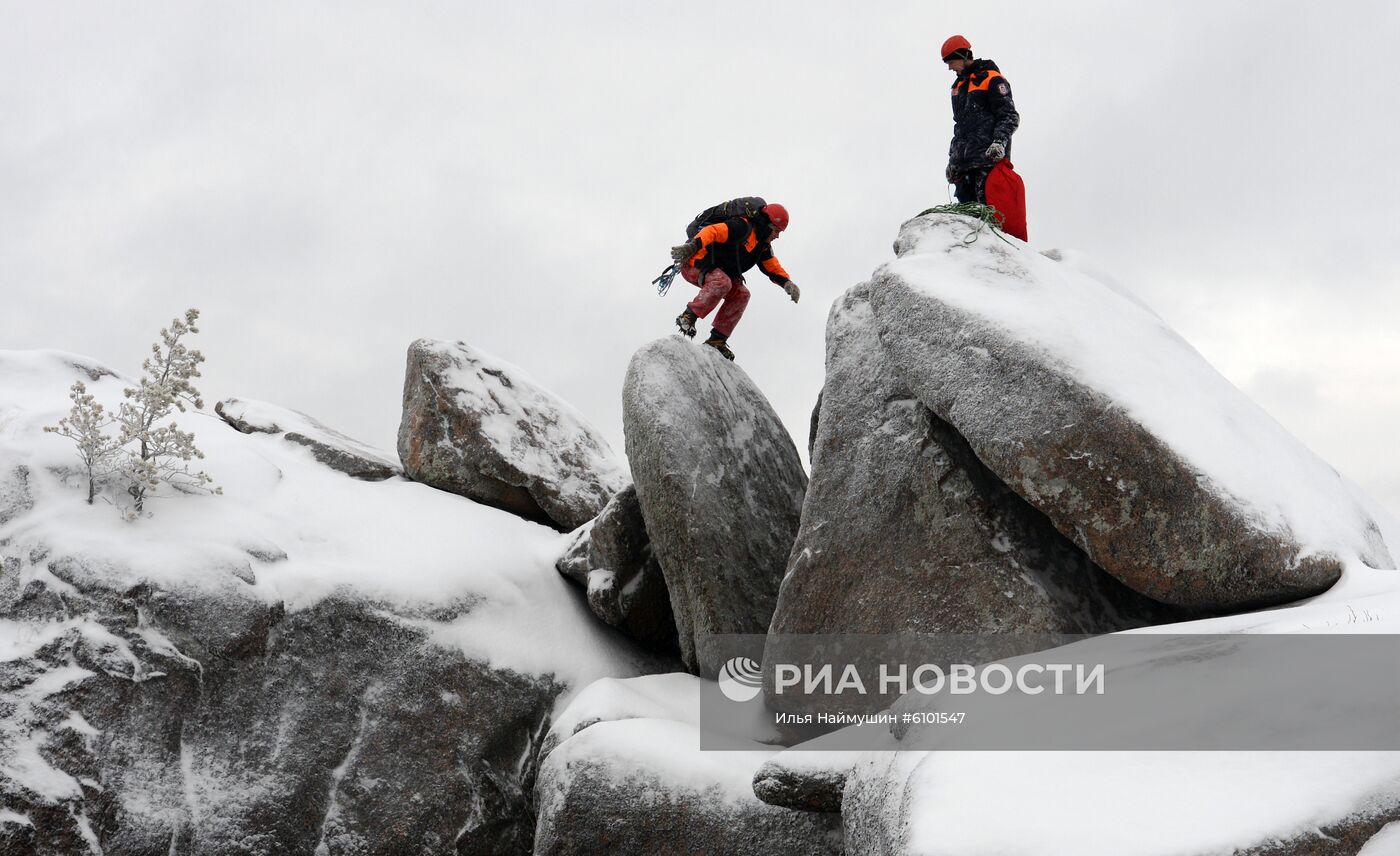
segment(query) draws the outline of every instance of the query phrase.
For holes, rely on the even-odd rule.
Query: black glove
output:
[[[671,256],[677,264],[683,264],[696,253],[701,249],[701,242],[697,239],[693,239],[684,244],[676,246],[671,249]]]

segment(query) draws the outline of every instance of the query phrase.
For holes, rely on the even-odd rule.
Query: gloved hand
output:
[[[984,155],[987,160],[994,162],[1004,159],[1006,155],[1004,143],[995,140],[986,150]]]
[[[701,249],[701,242],[697,239],[693,239],[684,244],[676,246],[671,249],[671,256],[676,263],[682,264]]]
[[[945,169],[945,177],[948,184],[956,184],[957,173],[950,163]]]
[[[800,294],[800,290],[796,284],[790,280],[788,280],[781,286],[795,304],[799,301]]]

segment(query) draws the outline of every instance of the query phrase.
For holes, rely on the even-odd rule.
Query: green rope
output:
[[[930,214],[954,214],[970,217],[978,221],[976,228],[963,238],[963,244],[970,244],[974,242],[987,227],[991,227],[992,232],[1009,245],[1013,246],[1001,233],[1003,215],[994,208],[982,203],[972,202],[960,203],[962,202],[936,206],[922,211],[918,216]]]

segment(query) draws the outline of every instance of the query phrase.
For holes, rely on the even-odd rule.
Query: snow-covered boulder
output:
[[[229,398],[216,403],[215,412],[231,426],[244,433],[263,433],[279,435],[287,441],[307,448],[317,461],[354,478],[370,481],[380,481],[402,473],[398,462],[386,454],[330,428],[302,413],[267,403],[248,399]]]
[[[544,677],[494,668],[434,639],[433,622],[357,600],[333,599],[247,628],[251,633],[201,636],[241,643],[196,660],[196,646],[180,647],[160,619],[119,624],[125,613],[104,608],[115,592],[94,592],[94,599],[65,598],[83,618],[26,622],[20,638],[44,643],[12,651],[1,669],[14,689],[1,694],[15,706],[5,719],[3,797],[12,810],[29,817],[41,839],[53,845],[77,836],[99,843],[106,853],[162,851],[176,840],[180,852],[223,854],[253,852],[356,852],[390,854],[438,846],[455,838],[482,853],[525,851],[531,837],[520,765],[534,751],[531,735],[548,716],[561,687]],[[172,623],[216,612],[236,601],[208,596],[164,609]],[[144,601],[133,599],[130,614],[141,615]]]
[[[1232,386],[1151,310],[1068,254],[1041,255],[987,235],[965,244],[969,220],[952,215],[925,215],[905,223],[896,244],[897,259],[878,270],[870,292],[876,323],[896,373],[919,400],[966,438],[980,461],[1081,547],[1095,563],[1140,593],[1169,604],[1220,609],[1284,601],[1317,593],[1336,581],[1345,562],[1359,560],[1377,568],[1395,566],[1374,522],[1335,472]]]
[[[522,370],[467,345],[420,339],[409,347],[397,451],[407,475],[414,480],[491,505],[563,531],[572,531],[597,515],[612,496],[627,484],[625,471],[600,433],[570,406],[529,379]]]
[[[78,377],[109,408],[121,400],[121,381],[77,371],[67,354],[0,351],[0,619],[0,842],[27,841],[20,853],[470,853],[529,852],[534,829],[529,806],[536,750],[556,707],[595,679],[651,670],[650,660],[592,618],[575,589],[551,567],[562,536],[506,513],[402,479],[368,482],[345,478],[277,435],[229,431],[217,418],[188,413],[180,427],[194,431],[221,496],[159,492],[147,502],[148,516],[129,522],[103,496],[88,506],[72,443],[41,431],[66,413],[68,386]]]
[[[848,852],[869,856],[952,856],[993,853],[1005,856],[1173,856],[1184,853],[1223,856],[1351,856],[1386,823],[1400,818],[1400,769],[1393,752],[949,752],[891,751],[868,753],[857,762],[845,782],[842,809]]]
[[[713,678],[723,664],[717,652],[697,651],[696,638],[709,634],[762,634],[768,631],[779,587],[797,529],[807,479],[791,437],[760,390],[741,368],[709,349],[672,335],[638,349],[630,363],[623,391],[623,416],[627,452],[650,539],[668,584],[686,667]]]
[[[958,433],[917,399],[894,371],[877,334],[869,283],[853,287],[833,305],[827,327],[826,376],[813,451],[812,472],[799,530],[773,621],[771,643],[782,634],[1005,633],[1099,633],[1166,620],[1174,612],[1132,591],[1098,568],[1039,513],[986,469]]]
[[[653,648],[670,651],[677,650],[677,633],[664,576],[652,550],[634,485],[630,485],[612,498],[595,520],[573,533],[569,548],[556,564],[558,571],[585,588],[590,608],[599,618]]]
[[[963,699],[968,720],[956,728],[893,726],[885,751],[858,753],[845,781],[841,807],[849,852],[880,856],[953,856],[994,852],[1006,856],[1168,856],[1185,853],[1207,856],[1349,856],[1388,822],[1400,819],[1400,751],[1354,751],[1355,747],[1394,745],[1394,695],[1376,663],[1390,662],[1383,640],[1400,630],[1400,573],[1349,567],[1340,585],[1298,606],[1192,622],[1172,636],[1165,627],[1126,636],[1098,637],[1074,645],[1105,664],[1116,696],[1176,700],[1184,685],[1215,699],[1157,706],[1141,716],[1077,717],[1071,727],[1104,746],[1157,746],[1158,735],[1173,730],[1217,751],[938,751],[936,747],[979,743],[964,728],[1005,735],[1019,720],[1004,715],[1030,698]],[[1290,733],[1325,741],[1333,734],[1349,751],[1218,751],[1233,746],[1260,746]],[[850,753],[832,753],[824,766],[819,752],[794,760],[792,776],[826,776],[847,766]],[[932,698],[911,693],[892,709],[893,714],[926,708]],[[1329,659],[1338,651],[1363,652],[1362,662]],[[1040,715],[1054,708],[1031,706],[1035,717],[1019,722],[1040,729]],[[1301,684],[1310,687],[1306,701],[1288,706]],[[1309,656],[1278,656],[1278,644]],[[1368,679],[1381,681],[1373,691],[1356,692]],[[801,753],[789,750],[772,760],[779,763]],[[1319,647],[1309,647],[1299,636],[1313,636]],[[1065,719],[1047,728],[1062,735]]]
[[[757,768],[777,750],[741,735],[711,735],[708,745],[725,747],[700,750],[700,678],[681,674],[601,681],[585,689],[561,716],[547,739],[535,790],[538,821],[534,853],[538,856],[613,854],[620,856],[720,853],[730,856],[837,856],[843,852],[839,817],[790,810],[766,804],[755,797],[750,783]]]

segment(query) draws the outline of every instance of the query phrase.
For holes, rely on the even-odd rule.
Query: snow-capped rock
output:
[[[612,498],[595,520],[575,532],[569,548],[556,564],[557,570],[585,588],[590,608],[599,618],[653,648],[674,652],[677,648],[677,632],[664,576],[652,550],[634,485],[630,485]]]
[[[229,398],[216,403],[215,412],[231,426],[244,433],[264,433],[278,435],[289,442],[306,447],[317,461],[354,478],[370,481],[379,481],[403,473],[398,462],[385,454],[326,426],[305,414],[263,402],[237,398]]]
[[[409,478],[499,508],[563,531],[574,530],[598,514],[610,498],[627,484],[626,472],[600,433],[570,406],[530,380],[522,370],[467,345],[420,339],[409,347],[397,451]]]
[[[853,490],[850,485],[906,486],[914,455],[891,459],[903,447],[945,455],[964,433],[990,479],[1004,480],[1086,550],[1153,597],[1228,608],[1316,591],[1341,575],[1341,583],[1302,606],[1193,623],[1187,633],[1294,633],[1344,625],[1363,615],[1383,633],[1400,613],[1393,573],[1365,566],[1392,564],[1381,535],[1395,524],[1365,509],[1367,501],[1225,382],[1132,295],[1080,272],[1072,254],[1043,258],[985,236],[970,246],[961,243],[967,227],[955,218],[930,217],[907,223],[896,248],[902,257],[838,301],[829,324],[828,376],[815,424],[812,484],[774,628],[786,627],[789,592],[848,597],[853,605],[825,610],[793,607],[792,616],[857,613],[878,574],[856,573],[843,590],[834,560],[852,539],[842,531],[881,506],[875,489]],[[754,792],[773,805],[842,813],[847,852],[881,856],[953,856],[968,853],[1166,856],[1171,853],[1350,854],[1400,812],[1396,753],[1106,753],[922,751],[939,738],[940,726],[894,730],[886,751],[862,753],[790,750],[770,758],[755,772]],[[891,506],[918,522],[849,547],[850,563],[865,569],[886,544],[949,524],[941,514],[923,513],[907,488]],[[953,440],[926,446],[889,412],[910,397],[947,425]],[[1260,703],[1226,706],[1216,733],[1256,731],[1258,720],[1239,711],[1273,709]],[[1169,707],[1151,718],[1113,722],[1114,732],[1152,731],[1174,716]],[[880,346],[855,347],[861,319],[879,331]],[[1178,651],[1161,668],[1194,668],[1204,660]],[[1343,696],[1317,708],[1321,722],[1354,702]],[[838,485],[851,491],[846,513],[824,493]],[[863,414],[858,393],[849,404],[832,398],[843,390],[868,390]],[[918,710],[921,698],[908,695],[893,711]],[[1097,484],[1111,475],[1112,508]],[[916,554],[949,550],[945,538]],[[915,622],[938,608],[912,609]],[[1300,579],[1324,566],[1308,588]],[[803,579],[803,562],[821,570]]]
[[[1042,706],[1028,719],[1005,718],[1007,706],[960,700],[968,720],[956,728],[894,727],[885,751],[858,753],[845,781],[841,808],[849,852],[881,856],[945,856],[963,853],[996,853],[1014,856],[1167,856],[1173,854],[1299,856],[1352,854],[1384,825],[1400,817],[1400,751],[1218,751],[1249,744],[1259,734],[1311,734],[1311,739],[1382,748],[1393,744],[1394,696],[1384,678],[1363,696],[1355,688],[1388,671],[1328,657],[1330,651],[1376,651],[1381,662],[1390,660],[1384,640],[1400,628],[1400,587],[1393,572],[1350,568],[1341,585],[1298,606],[1192,622],[1173,636],[1165,628],[1083,641],[1106,666],[1117,699],[1140,692],[1150,708],[1140,716],[1076,716],[1074,728],[1103,745],[1151,745],[1163,731],[1176,730],[1217,751],[927,751],[931,746],[977,744],[963,729],[1041,728]],[[843,767],[790,749],[769,762],[793,761],[789,776],[827,776]],[[891,712],[926,709],[932,698],[909,694]],[[1182,698],[1185,683],[1207,697],[1176,705],[1160,701]],[[1306,701],[1288,706],[1301,686],[1308,686]],[[1063,722],[1045,726],[1058,735],[1065,733]],[[1308,647],[1302,635],[1313,636],[1321,647]],[[1286,642],[1270,643],[1273,634],[1288,634]],[[1345,647],[1326,646],[1338,636]]]
[[[623,391],[623,415],[627,452],[647,528],[669,590],[686,667],[712,678],[722,665],[717,654],[697,649],[696,639],[709,634],[766,633],[770,622],[780,583],[797,528],[807,480],[792,440],[766,398],[744,371],[712,350],[673,336],[644,345],[631,359]]]
[[[877,270],[870,296],[881,338],[899,377],[919,399],[966,438],[979,459],[1107,571],[1140,593],[1169,604],[1219,609],[1279,602],[1317,593],[1336,581],[1345,562],[1359,560],[1377,568],[1395,566],[1375,523],[1336,473],[1230,384],[1150,310],[1130,294],[1077,268],[1071,256],[1047,257],[987,236],[966,244],[967,218],[928,214],[905,223],[896,245],[897,259]]]
[[[951,856],[994,852],[1006,856],[1170,856],[1186,852],[1208,856],[1351,856],[1387,822],[1400,819],[1400,789],[1394,752],[953,752],[885,751],[863,755],[845,781],[841,808],[848,852],[869,856]]]
[[[1165,621],[1179,613],[1133,592],[1095,566],[1039,513],[987,471],[956,431],[919,401],[896,375],[879,340],[870,303],[872,287],[865,283],[850,290],[834,304],[827,326],[827,371],[802,522],[772,624],[770,642],[783,634],[1002,633],[1098,633]]]
[[[751,782],[756,768],[777,750],[739,735],[709,738],[726,748],[701,750],[698,720],[700,679],[687,675],[656,675],[637,679],[602,681],[585,689],[563,714],[548,738],[535,790],[538,819],[535,848],[537,856],[610,853],[619,856],[720,853],[736,856],[835,856],[844,852],[838,817],[790,810],[766,804],[754,797]]]
[[[68,386],[79,377],[109,407],[121,399],[121,380],[77,371],[67,355],[0,351],[0,510],[0,807],[0,836],[21,837],[37,853],[281,853],[528,852],[534,828],[528,804],[536,750],[556,706],[599,677],[632,675],[651,668],[649,660],[591,617],[576,590],[551,567],[561,536],[499,510],[401,479],[370,482],[345,478],[277,435],[239,433],[200,413],[186,414],[180,427],[194,430],[221,495],[158,492],[147,501],[148,514],[129,523],[108,501],[121,496],[115,485],[88,506],[71,442],[41,430],[65,414]]]

